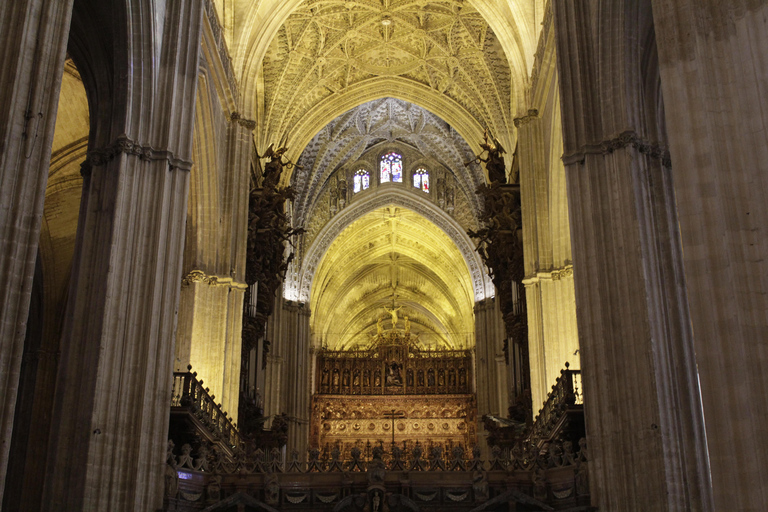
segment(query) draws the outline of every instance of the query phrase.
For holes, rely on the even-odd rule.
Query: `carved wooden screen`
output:
[[[423,351],[411,342],[410,334],[395,329],[384,335],[380,335],[369,350],[335,351],[321,350],[317,355],[316,390],[313,400],[311,435],[310,443],[316,447],[337,446],[346,452],[355,446],[384,443],[388,446],[392,441],[393,426],[397,445],[411,446],[416,442],[429,446],[439,444],[447,450],[459,443],[466,449],[474,445],[476,406],[472,386],[472,362],[470,350]],[[393,422],[391,418],[392,411],[399,417]]]

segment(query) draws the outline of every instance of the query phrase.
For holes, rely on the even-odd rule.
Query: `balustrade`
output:
[[[217,438],[233,449],[243,449],[244,443],[235,425],[228,416],[227,412],[223,411],[220,404],[215,403],[215,396],[209,393],[209,389],[204,387],[204,380],[198,380],[196,372],[191,372],[191,364],[186,372],[174,372],[171,402],[171,413],[178,412],[188,412],[210,431],[210,435]]]

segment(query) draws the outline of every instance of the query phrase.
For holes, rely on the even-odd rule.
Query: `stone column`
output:
[[[210,276],[196,269],[183,277],[181,286],[176,354],[174,361],[174,371],[186,371],[187,365],[192,365],[193,369],[204,382],[233,421],[237,422],[240,383],[243,298],[247,286],[228,277]]]
[[[271,342],[270,353],[267,357],[267,367],[264,385],[265,407],[265,417],[283,413],[288,415],[289,425],[287,447],[289,451],[298,450],[300,454],[305,454],[308,441],[311,387],[310,334],[309,322],[310,310],[306,304],[285,300],[280,296],[268,323],[267,337]]]
[[[573,252],[578,324],[582,361],[585,412],[590,453],[590,484],[593,503],[603,510],[709,510],[710,506],[707,458],[682,263],[670,161],[657,141],[664,135],[654,124],[653,114],[659,110],[654,98],[652,26],[648,4],[611,1],[583,2],[553,0],[564,145]]]
[[[677,202],[697,366],[699,372],[716,510],[764,510],[768,501],[768,450],[762,448],[768,435],[768,242],[766,231],[768,224],[768,59],[768,2],[732,0],[675,1],[653,0],[653,10]]]
[[[547,45],[541,46],[536,58],[539,65],[538,88],[533,94],[536,107],[514,121],[518,129],[518,155],[521,171],[520,177],[525,261],[525,288],[528,311],[528,341],[531,372],[531,396],[534,418],[542,405],[567,361],[572,369],[580,369],[580,363],[570,236],[570,224],[568,216],[565,169],[562,162],[562,140],[554,58],[548,52],[553,52],[554,40]],[[541,36],[546,39],[547,30]]]
[[[175,332],[181,272],[199,52],[202,1],[169,0],[151,19],[162,23],[162,39],[151,45],[156,32],[141,32],[140,11],[132,11],[130,20],[139,40],[127,48],[115,47],[114,64],[127,66],[119,87],[112,90],[111,105],[96,105],[92,140],[112,140],[89,152],[84,181],[66,324],[63,329],[61,358],[53,416],[58,427],[52,431],[49,476],[45,484],[43,504],[44,510],[155,510],[162,507],[164,464]],[[131,65],[139,58],[146,68]],[[106,80],[99,87],[111,87]]]
[[[505,368],[506,364],[504,357],[503,346],[506,335],[503,319],[496,298],[489,298],[475,303],[475,371],[477,402],[478,433],[484,431],[482,416],[488,414],[507,418],[507,409],[509,405],[509,392],[508,383],[509,379]],[[480,447],[485,450],[484,441]],[[499,361],[505,364],[500,365]]]
[[[289,302],[284,306],[288,313],[289,337],[284,340],[284,346],[290,348],[285,353],[287,357],[287,370],[284,375],[286,395],[285,411],[289,417],[288,450],[296,450],[301,454],[306,453],[309,433],[311,382],[310,341],[309,330],[310,310],[307,304]]]
[[[282,289],[278,289],[274,302],[273,312],[267,319],[266,329],[264,340],[269,342],[268,352],[265,358],[266,363],[263,375],[263,398],[264,416],[269,417],[285,412],[283,399],[284,387],[283,369],[285,360],[284,353],[285,348],[282,342],[284,335],[284,317],[286,312],[282,306],[284,300],[281,295]],[[268,429],[271,425],[271,419],[264,424]]]
[[[19,380],[19,374],[27,323],[29,303],[38,245],[54,128],[70,24],[72,0],[49,2],[38,0],[22,0],[0,3],[0,248],[0,278],[3,282],[0,315],[0,370],[2,393],[0,404],[0,504],[3,495]]]
[[[237,423],[240,385],[243,301],[246,287],[244,282],[250,172],[251,131],[254,123],[240,118],[239,114],[232,114],[227,130],[227,150],[223,165],[196,164],[197,185],[193,190],[197,197],[190,198],[195,206],[189,208],[187,230],[200,230],[202,235],[191,231],[190,236],[197,238],[196,243],[188,243],[184,267],[193,269],[183,278],[179,311],[179,324],[174,371],[185,371],[189,363],[233,420]],[[213,124],[221,119],[201,119],[198,114],[198,121],[206,125]],[[211,188],[209,174],[215,175],[220,186]],[[197,140],[196,144],[207,143],[214,144],[214,140]]]

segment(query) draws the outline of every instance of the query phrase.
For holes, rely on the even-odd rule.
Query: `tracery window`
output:
[[[400,154],[394,152],[390,152],[381,157],[380,168],[380,183],[392,182],[399,183],[403,181],[403,169],[402,158]]]
[[[418,188],[427,193],[429,193],[429,175],[428,171],[424,168],[419,168],[414,172],[413,177],[413,183],[414,187]]]
[[[354,194],[369,188],[370,182],[370,174],[367,170],[363,169],[360,169],[354,174],[353,187]]]

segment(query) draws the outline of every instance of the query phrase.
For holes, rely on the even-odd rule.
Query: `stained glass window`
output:
[[[398,183],[403,181],[403,168],[401,155],[394,152],[390,152],[382,156],[380,166],[380,182],[384,183],[392,181]]]
[[[419,168],[414,172],[413,177],[413,186],[422,190],[427,193],[429,193],[429,175],[427,170],[423,168]]]
[[[370,180],[370,173],[362,168],[355,173],[354,178],[353,187],[354,193],[356,193],[369,188]]]

